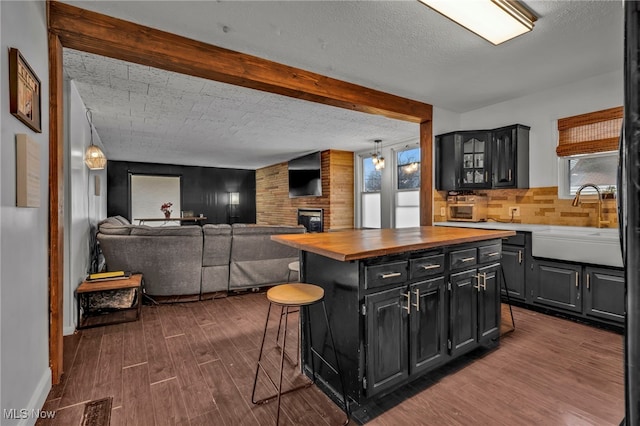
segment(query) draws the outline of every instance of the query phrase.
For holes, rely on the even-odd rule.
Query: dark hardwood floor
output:
[[[251,403],[252,384],[267,304],[265,293],[252,293],[209,301],[144,307],[140,321],[85,330],[64,339],[64,374],[62,384],[53,387],[43,410],[58,410],[54,420],[39,420],[38,425],[81,425],[85,402],[109,396],[113,398],[111,425],[266,425],[275,423],[275,402],[257,406]],[[519,308],[514,308],[516,330],[503,336],[500,348],[483,354],[471,363],[455,370],[368,422],[376,425],[618,425],[624,415],[622,335]],[[283,397],[281,424],[298,425],[342,424],[345,414],[313,385]],[[296,385],[302,379],[291,366],[284,375],[288,386]],[[280,354],[274,349],[269,352],[268,363],[275,372]],[[264,380],[258,386],[258,397],[273,393]],[[297,330],[292,327],[288,337],[293,357]],[[272,349],[278,320],[273,315],[270,331]]]

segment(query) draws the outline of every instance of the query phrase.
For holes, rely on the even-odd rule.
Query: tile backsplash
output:
[[[572,199],[559,199],[557,186],[525,189],[491,190],[479,190],[474,193],[481,195],[486,195],[488,199],[488,221],[573,226],[597,227],[597,204],[595,195],[591,196],[584,195],[580,198],[583,203],[576,207],[571,206]],[[611,222],[607,224],[603,224],[602,227],[614,228],[618,227],[616,199],[605,199],[602,204],[602,210],[603,220]],[[446,217],[440,215],[442,207],[446,207],[446,191],[434,191],[434,222],[446,221]],[[513,206],[520,207],[520,216],[511,218],[508,209]]]

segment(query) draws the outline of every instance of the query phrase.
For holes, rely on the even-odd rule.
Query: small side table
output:
[[[102,281],[84,281],[76,290],[76,294],[78,298],[78,329],[81,329],[125,322],[135,321],[139,319],[142,305],[141,301],[143,296],[144,289],[143,278],[142,274],[134,274],[127,278]],[[130,289],[135,292],[134,296],[135,300],[131,307],[123,308],[108,308],[92,310],[89,305],[89,298],[97,293],[104,292],[109,292],[114,293],[120,290],[125,290]]]

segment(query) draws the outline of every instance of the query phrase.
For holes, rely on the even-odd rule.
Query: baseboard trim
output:
[[[76,326],[74,325],[70,325],[72,326],[64,326],[63,331],[63,335],[66,336],[74,334],[76,330]]]
[[[36,388],[26,408],[29,413],[36,413],[43,408],[52,385],[52,380],[51,369],[47,367]],[[35,416],[30,416],[27,418],[21,419],[18,425],[21,426],[34,426],[38,418]]]

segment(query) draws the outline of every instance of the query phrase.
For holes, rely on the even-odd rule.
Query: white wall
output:
[[[51,385],[51,373],[49,368],[48,337],[48,168],[49,111],[48,60],[45,3],[30,1],[11,2],[0,1],[0,121],[0,286],[2,290],[0,301],[0,345],[1,349],[0,370],[0,409],[41,409]],[[41,81],[41,105],[42,133],[35,133],[9,113],[8,90],[8,47],[17,47]],[[26,133],[40,145],[40,186],[41,208],[16,208],[16,161],[15,138],[16,133]],[[0,418],[0,423],[4,426],[35,423],[36,418],[16,419]]]
[[[106,217],[107,196],[106,191],[106,170],[90,171],[84,163],[84,153],[91,140],[90,128],[86,115],[86,108],[73,81],[65,81],[64,91],[65,129],[65,248],[64,271],[64,297],[63,326],[65,335],[72,334],[77,326],[77,303],[74,292],[89,272],[90,256],[89,249],[90,227]],[[94,128],[93,137],[94,144],[105,150],[98,135]],[[97,175],[100,180],[100,195],[96,197],[94,182]]]
[[[623,105],[623,69],[616,71],[562,86],[553,88],[531,95],[504,102],[462,114],[459,128],[442,129],[443,131],[494,128],[517,123],[531,126],[530,139],[530,187],[558,186],[557,158],[555,151],[557,144],[557,119]]]

